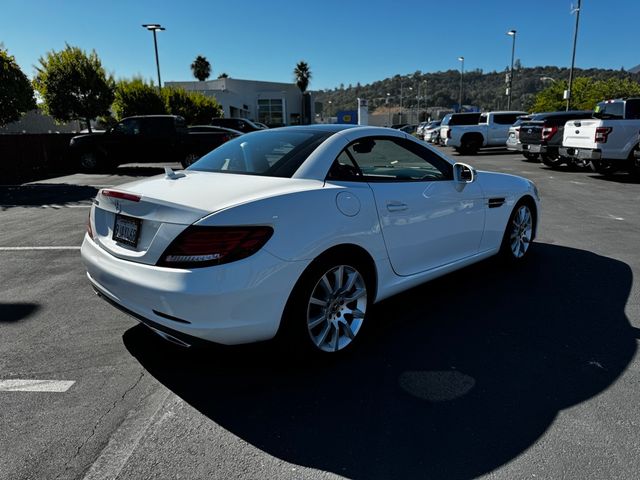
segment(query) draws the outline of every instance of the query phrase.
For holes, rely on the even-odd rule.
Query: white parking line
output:
[[[76,381],[41,380],[23,379],[13,379],[11,380],[0,380],[0,392],[53,392],[62,393],[67,391]]]
[[[82,246],[26,246],[24,247],[0,247],[0,251],[27,251],[48,250],[80,250]]]

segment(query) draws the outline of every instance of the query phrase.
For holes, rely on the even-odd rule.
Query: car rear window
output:
[[[331,134],[326,132],[261,130],[240,136],[215,149],[190,166],[187,170],[282,177],[291,177],[309,155]]]
[[[449,122],[449,125],[474,125],[478,124],[478,121],[480,117],[480,113],[474,114],[476,113],[470,113],[468,114],[453,114]]]
[[[606,119],[624,119],[624,101],[616,101],[614,102],[601,102],[596,105],[593,116],[597,118]]]

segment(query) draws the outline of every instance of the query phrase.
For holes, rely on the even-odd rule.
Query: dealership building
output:
[[[315,115],[311,93],[302,94],[296,84],[235,79],[231,78],[221,78],[216,80],[201,81],[165,82],[165,87],[179,87],[189,91],[196,91],[215,98],[222,107],[226,118],[245,118],[261,122],[271,127],[288,125],[309,124]],[[304,99],[304,116],[302,112]]]

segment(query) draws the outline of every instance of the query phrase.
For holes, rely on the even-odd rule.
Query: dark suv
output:
[[[250,120],[243,118],[213,118],[210,125],[213,125],[228,128],[239,131],[244,133],[248,133],[253,131],[262,130],[263,128],[257,125]]]
[[[593,111],[566,111],[564,112],[548,112],[536,114],[533,119],[520,125],[519,138],[522,145],[523,153],[528,153],[532,155],[540,154],[541,159],[544,164],[552,168],[558,167],[564,163],[574,163],[570,158],[561,156],[558,149],[562,146],[564,127],[566,122],[572,120],[591,118]]]

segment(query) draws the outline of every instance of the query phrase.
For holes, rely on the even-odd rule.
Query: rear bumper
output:
[[[541,153],[546,153],[548,149],[546,145],[538,144],[528,144],[524,143],[526,144],[522,144],[522,148],[523,152],[534,153],[534,154]]]
[[[523,149],[523,145],[520,143],[506,141],[506,146],[507,150],[512,151],[521,152]]]
[[[582,148],[564,147],[564,146],[559,148],[559,155],[564,157],[580,159],[585,160],[597,160],[601,159],[601,151],[598,149],[588,149]]]
[[[308,262],[286,262],[262,250],[247,259],[224,265],[190,270],[165,268],[142,264],[116,258],[85,236],[81,252],[89,280],[96,291],[106,300],[153,329],[173,336],[188,344],[194,344],[193,338],[229,345],[254,342],[269,339],[275,336],[289,295]]]

